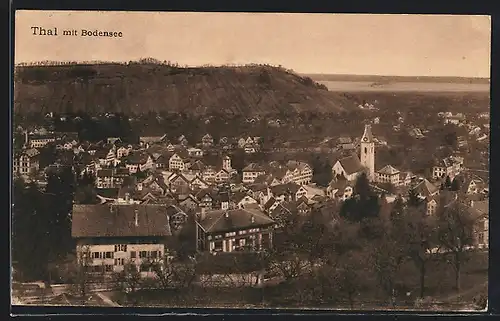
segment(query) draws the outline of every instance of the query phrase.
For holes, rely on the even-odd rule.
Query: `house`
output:
[[[288,201],[297,200],[306,195],[307,191],[304,186],[299,185],[294,183],[289,183],[285,184],[282,184],[270,187],[270,192],[272,197],[273,197],[280,202]]]
[[[444,123],[447,124],[451,124],[458,125],[464,121],[465,119],[465,117],[463,115],[459,114],[455,115],[446,115],[444,119]]]
[[[197,198],[196,200],[195,196],[190,193],[184,193],[179,195],[178,194],[178,199],[177,199],[179,206],[187,210],[195,210],[197,209],[199,204]]]
[[[121,139],[118,137],[108,137],[107,140],[106,140],[108,144],[114,144],[118,142],[121,142]]]
[[[194,190],[204,189],[208,188],[209,184],[202,179],[201,177],[197,176],[195,176],[190,182],[190,188]]]
[[[376,182],[381,183],[388,183],[394,186],[399,186],[400,184],[400,176],[401,172],[392,166],[391,165],[387,165],[375,172],[375,176]]]
[[[474,246],[481,249],[485,249],[489,248],[489,203],[488,199],[483,201],[474,201],[469,204],[470,207],[475,219],[476,219],[474,229]]]
[[[180,190],[191,189],[191,179],[187,178],[185,174],[179,173],[173,173],[168,179],[170,184],[170,188],[171,188],[173,192],[175,192],[180,189]]]
[[[114,145],[106,145],[104,146],[98,146],[94,154],[93,154],[101,166],[114,166],[118,165],[120,161],[116,157],[116,149]]]
[[[213,146],[214,142],[214,141],[213,137],[209,134],[207,132],[202,138],[201,143],[203,147],[207,148]]]
[[[268,201],[264,204],[263,208],[265,213],[269,214],[273,212],[274,209],[278,207],[281,203],[281,202],[277,200],[273,197],[270,197]]]
[[[125,164],[126,168],[128,168],[131,174],[136,173],[139,171],[143,172],[147,170],[152,169],[154,164],[152,157],[146,153],[142,152],[134,152],[127,156],[125,160]]]
[[[97,171],[96,176],[96,186],[98,189],[115,188],[120,187],[123,183],[124,179],[130,175],[129,169],[125,168],[112,168],[114,169],[108,168],[110,169],[101,169]]]
[[[255,199],[249,195],[245,192],[236,192],[230,194],[230,201],[233,205],[234,208],[246,208],[250,205],[257,205],[260,203]]]
[[[240,138],[238,141],[238,147],[240,148],[244,148],[246,144],[246,139],[244,138]]]
[[[402,186],[408,186],[410,185],[412,180],[414,177],[414,175],[410,172],[400,172],[399,175],[399,185]]]
[[[203,174],[204,170],[208,167],[200,160],[197,160],[192,163],[190,163],[188,169],[187,168],[187,173],[194,175],[203,176]],[[216,174],[214,173],[212,176],[213,176]]]
[[[152,145],[155,144],[161,143],[162,142],[166,139],[166,135],[161,135],[163,136],[143,136],[139,137],[139,140],[140,146],[144,146],[147,148]]]
[[[171,171],[176,170],[183,171],[187,169],[190,161],[187,152],[181,151],[177,151],[170,157],[169,162],[169,170]]]
[[[282,176],[278,174],[275,176],[283,183],[287,183],[291,182],[295,183],[299,185],[306,185],[310,184],[313,176],[313,171],[309,164],[304,162],[294,161],[288,161],[284,167],[278,167],[285,170]]]
[[[480,193],[480,192],[484,186],[485,185],[483,180],[479,177],[475,175],[464,175],[464,173],[462,173],[458,175],[453,179],[458,179],[460,188],[459,192],[463,195],[471,195]]]
[[[411,188],[420,198],[425,199],[439,194],[439,188],[435,185],[430,182],[426,179],[422,179],[418,182],[412,187]]]
[[[32,148],[41,148],[52,142],[55,142],[56,138],[57,137],[53,134],[33,134],[28,137],[29,141],[29,147]]]
[[[432,168],[432,178],[436,179],[443,178],[447,176],[453,179],[457,175],[462,172],[463,168],[463,158],[450,156],[439,161],[434,163],[436,164]]]
[[[251,163],[248,165],[242,170],[243,174],[243,180],[242,178],[243,183],[253,183],[257,177],[266,173],[265,168],[255,163]]]
[[[189,157],[197,157],[195,158],[203,157],[203,150],[198,148],[188,148],[187,151]]]
[[[169,214],[176,211],[168,210],[166,205],[139,205],[135,204],[129,205],[73,205],[71,235],[76,241],[76,248],[79,258],[83,257],[89,266],[91,273],[103,274],[111,276],[113,272],[119,272],[123,270],[125,264],[131,264],[139,271],[142,277],[154,277],[150,264],[153,259],[162,262],[161,258],[169,253],[168,243],[172,236],[172,229],[178,226],[180,216],[176,212],[170,218]]]
[[[309,200],[309,199],[313,199],[316,196],[325,196],[325,190],[316,186],[315,186],[305,185],[307,186],[303,186],[306,191],[305,198]]]
[[[211,189],[203,189],[197,192],[195,196],[198,201],[198,203],[200,208],[204,208],[206,210],[212,210],[216,208],[218,203],[218,199],[216,191]]]
[[[344,201],[352,196],[354,192],[354,186],[355,182],[351,180],[351,182],[344,178],[340,178],[336,179],[334,178],[329,184],[327,188],[326,195],[331,199],[337,200]]]
[[[414,128],[409,131],[409,135],[415,138],[419,139],[425,137],[422,132],[421,129],[417,128]]]
[[[116,149],[116,156],[119,160],[120,159],[127,156],[131,153],[132,149],[132,146],[130,145],[126,146],[121,146]]]
[[[258,251],[262,249],[272,249],[273,227],[274,221],[259,210],[253,209],[246,209],[220,210],[202,212],[197,223],[197,247],[199,251],[205,251],[210,253],[223,252],[248,251]]]
[[[187,146],[189,143],[187,139],[184,135],[180,135],[182,136],[179,136],[177,142],[178,140],[178,143],[182,146]]]
[[[357,180],[356,179],[361,172],[365,171],[357,155],[354,154],[340,159],[333,165],[332,169],[332,173],[333,177],[343,176],[349,181]]]
[[[15,154],[13,158],[13,169],[14,175],[20,175],[26,177],[37,172],[39,169],[39,151],[34,148],[30,148],[32,149],[24,150]]]

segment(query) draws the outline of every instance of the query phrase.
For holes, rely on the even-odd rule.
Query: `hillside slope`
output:
[[[337,112],[353,106],[353,102],[341,94],[329,92],[311,80],[297,75],[280,68],[265,66],[217,67],[184,68],[163,64],[131,63],[133,64],[104,64],[69,66],[17,66],[15,74],[15,92],[14,105],[15,111],[26,113],[31,111],[54,112],[58,113],[84,111],[93,114],[109,112],[121,112],[129,114],[136,114],[150,111],[163,112],[181,112],[203,114],[215,111],[248,116],[291,111],[302,111]]]

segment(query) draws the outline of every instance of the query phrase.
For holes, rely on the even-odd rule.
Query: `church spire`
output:
[[[371,125],[370,124],[366,124],[365,127],[363,135],[361,139],[362,142],[367,143],[372,143],[373,141],[373,137],[371,129]]]

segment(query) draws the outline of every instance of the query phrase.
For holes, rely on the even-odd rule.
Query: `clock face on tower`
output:
[[[367,142],[368,140],[367,136],[366,138],[365,136],[363,139],[364,142]]]

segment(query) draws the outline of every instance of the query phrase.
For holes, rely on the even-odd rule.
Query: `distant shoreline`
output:
[[[443,76],[392,76],[370,75],[360,75],[338,74],[299,74],[308,77],[316,81],[336,81],[371,82],[384,84],[405,82],[438,83],[446,83],[469,84],[490,84],[490,78],[457,77]]]

